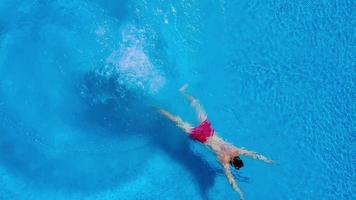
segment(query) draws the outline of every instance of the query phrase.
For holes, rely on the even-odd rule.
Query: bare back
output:
[[[216,134],[214,134],[214,135],[208,138],[205,144],[207,145],[209,149],[213,151],[217,156],[220,162],[224,163],[228,163],[231,159],[233,157],[239,154],[238,149],[231,144],[225,141]]]
[[[222,165],[226,176],[229,182],[235,191],[240,195],[240,200],[244,199],[242,191],[239,188],[231,172],[230,167],[231,162],[236,156],[243,155],[252,157],[252,158],[261,160],[268,163],[272,163],[273,161],[255,152],[247,150],[243,148],[238,148],[231,144],[225,141],[220,137],[217,134],[213,129],[210,124],[207,120],[207,116],[203,108],[200,104],[199,101],[192,96],[184,92],[188,86],[186,83],[179,91],[191,102],[191,106],[195,108],[197,114],[198,122],[201,124],[196,127],[194,127],[177,116],[175,116],[167,111],[162,109],[158,109],[159,113],[176,123],[177,126],[179,127],[192,138],[197,140],[207,146],[208,149],[215,153],[219,161]],[[237,169],[242,168],[241,167],[235,168]]]

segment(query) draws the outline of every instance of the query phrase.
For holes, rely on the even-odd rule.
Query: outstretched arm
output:
[[[267,163],[272,163],[273,161],[266,157],[262,155],[257,153],[257,152],[247,150],[243,148],[238,148],[238,153],[243,155],[252,157],[252,158],[261,160]]]
[[[240,195],[240,199],[243,200],[244,198],[242,191],[241,191],[233,177],[232,172],[231,174],[230,168],[228,163],[224,163],[223,165],[225,174],[228,179],[229,182],[235,191]]]

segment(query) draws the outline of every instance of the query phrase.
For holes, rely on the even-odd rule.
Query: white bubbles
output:
[[[105,27],[103,26],[98,26],[96,30],[95,31],[96,35],[99,37],[104,36],[105,35],[107,31]]]
[[[145,49],[146,44],[146,40],[143,29],[139,29],[133,26],[130,26],[122,31],[122,41],[119,46],[118,49],[111,53],[111,54],[106,60],[109,68],[112,67],[114,72],[118,73],[121,75],[119,79],[120,83],[130,87],[133,87],[144,90],[146,92],[151,93],[155,93],[165,84],[165,79],[161,71],[156,68],[152,63]]]

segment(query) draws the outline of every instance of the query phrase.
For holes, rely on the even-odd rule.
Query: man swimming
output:
[[[189,137],[202,143],[216,154],[218,160],[222,165],[224,169],[225,174],[229,182],[235,191],[240,195],[240,200],[244,199],[243,194],[234,179],[232,174],[230,170],[230,165],[234,167],[237,171],[244,165],[242,161],[239,156],[242,155],[249,156],[255,159],[258,159],[268,163],[272,163],[272,161],[264,156],[255,152],[247,150],[243,148],[238,148],[231,144],[225,141],[217,135],[216,131],[212,128],[211,123],[208,121],[207,116],[203,108],[199,103],[199,101],[190,95],[185,92],[188,86],[186,83],[179,91],[190,101],[192,107],[194,107],[196,111],[199,124],[198,126],[194,127],[177,116],[175,116],[167,111],[162,109],[158,109],[159,113],[176,123],[177,126],[184,130],[189,136]]]

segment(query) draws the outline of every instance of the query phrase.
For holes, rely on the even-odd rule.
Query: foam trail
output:
[[[107,63],[106,69],[111,73],[118,73],[121,77],[117,80],[122,84],[131,87],[137,88],[149,93],[157,93],[160,88],[164,85],[165,79],[161,72],[162,71],[157,70],[151,62],[149,57],[145,51],[146,40],[144,36],[144,30],[131,26],[122,31],[122,41],[119,46],[117,50],[115,51],[106,59]]]

